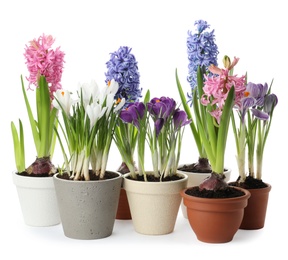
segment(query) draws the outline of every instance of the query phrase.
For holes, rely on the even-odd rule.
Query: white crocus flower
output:
[[[113,79],[112,79],[107,87],[107,94],[113,94],[115,97],[115,95],[117,92],[119,88],[119,86],[118,82],[117,82]]]
[[[86,113],[90,120],[90,131],[99,119],[103,116],[106,111],[106,107],[102,108],[101,105],[100,105],[96,103],[91,103],[93,104],[88,104],[85,109]]]
[[[114,105],[114,94],[111,93],[107,95],[106,100],[106,105],[107,109],[106,113],[106,117],[108,117],[111,110]]]
[[[82,91],[83,102],[85,106],[91,103],[91,102],[95,102],[98,101],[99,96],[100,92],[99,88],[95,80],[91,80],[90,83],[83,83],[78,85],[78,89],[79,97],[80,97]]]
[[[120,110],[125,104],[126,101],[125,98],[122,98],[120,102],[118,104],[114,109],[114,112],[116,112]]]
[[[60,110],[63,109],[68,116],[69,116],[71,107],[76,101],[72,99],[69,91],[68,90],[58,89],[54,94],[55,99],[52,102],[53,107]]]

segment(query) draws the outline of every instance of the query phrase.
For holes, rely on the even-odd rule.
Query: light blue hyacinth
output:
[[[215,43],[215,39],[214,30],[210,31],[211,32],[207,31],[210,27],[206,21],[201,20],[197,20],[194,24],[196,27],[196,31],[193,35],[192,31],[188,31],[187,44],[187,51],[189,63],[188,67],[189,71],[188,74],[187,79],[191,87],[191,91],[188,95],[188,101],[192,103],[192,94],[194,89],[197,85],[197,69],[199,65],[202,69],[204,74],[209,74],[208,68],[210,64],[218,65],[217,60],[217,56],[219,52],[216,44]]]
[[[131,52],[132,49],[126,46],[121,46],[118,50],[110,54],[110,60],[106,64],[108,70],[105,74],[106,78],[106,83],[110,82],[113,78],[119,85],[119,89],[115,96],[115,100],[120,100],[124,97],[126,101],[125,108],[131,103],[139,101],[140,97],[142,97],[142,88],[140,88],[140,79],[139,81],[140,75],[138,69],[138,63],[135,58],[135,57]]]

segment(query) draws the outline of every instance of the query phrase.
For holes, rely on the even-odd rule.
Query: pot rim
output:
[[[212,200],[216,202],[222,202],[225,200],[233,201],[241,200],[244,198],[250,199],[251,194],[249,191],[249,190],[243,188],[231,186],[232,188],[240,190],[244,192],[245,194],[242,196],[235,197],[229,198],[208,198],[198,197],[186,194],[186,191],[191,188],[196,187],[195,186],[191,187],[188,187],[182,190],[180,193],[183,198],[188,198],[198,202],[206,200]]]
[[[83,181],[73,180],[71,178],[71,180],[60,178],[57,176],[61,173],[57,173],[53,175],[53,179],[60,181],[66,182],[77,183],[77,182],[80,183],[90,183],[101,182],[105,182],[118,179],[122,178],[122,174],[117,171],[107,170],[107,172],[112,172],[117,174],[119,176],[110,179],[94,180]]]
[[[188,180],[188,175],[184,173],[178,172],[174,175],[179,175],[185,177],[183,178],[178,180],[174,180],[173,182],[178,181]],[[139,180],[129,179],[126,177],[130,176],[130,173],[125,173],[127,174],[122,174],[123,178],[129,181],[135,181],[139,182]],[[147,183],[148,183],[152,185],[154,184],[165,183],[171,183],[171,181],[157,182],[152,182],[146,181],[148,182],[142,181],[140,182],[144,183],[142,182]],[[151,174],[154,172],[152,171],[146,171],[146,174]]]

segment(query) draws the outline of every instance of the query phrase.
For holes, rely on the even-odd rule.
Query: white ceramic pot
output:
[[[36,177],[22,176],[13,171],[12,178],[17,190],[19,200],[24,220],[25,223],[30,226],[40,227],[56,225],[60,223],[60,218],[54,185],[53,181],[53,177]]]
[[[128,178],[129,173],[124,175],[124,181],[123,186],[126,191],[127,196],[135,231],[141,234],[150,235],[164,235],[173,232],[181,201],[180,191],[184,189],[187,186],[188,176],[185,174],[178,173],[184,177],[180,180],[164,182],[149,182],[132,180]]]
[[[190,172],[178,170],[179,173],[182,173],[187,174],[188,178],[187,188],[188,187],[198,186],[202,181],[210,176],[210,173],[204,173]],[[225,175],[226,176],[225,180],[227,183],[230,179],[231,175],[231,170],[230,168],[226,168]],[[187,218],[187,210],[182,199],[181,206],[181,210],[184,217]],[[177,168],[180,168],[184,165],[181,165]]]

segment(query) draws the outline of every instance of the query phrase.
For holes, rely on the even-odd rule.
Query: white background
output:
[[[198,258],[207,259],[211,257],[217,259],[229,258],[235,255],[235,259],[243,259],[251,254],[259,258],[262,256],[271,257],[278,255],[286,256],[287,208],[285,193],[287,173],[287,142],[285,121],[287,117],[287,75],[287,13],[282,0],[242,1],[215,0],[197,1],[172,0],[162,1],[97,0],[65,1],[58,0],[42,1],[9,1],[0,2],[0,43],[1,107],[0,118],[1,126],[0,143],[1,155],[0,196],[1,200],[0,219],[0,259],[47,259],[65,257],[65,259],[95,259],[106,254],[109,259],[115,257],[136,259],[138,253],[143,257],[151,257],[155,251],[158,256]],[[239,230],[232,241],[226,244],[208,244],[198,241],[187,221],[180,213],[173,233],[165,236],[144,236],[135,232],[131,221],[116,220],[112,236],[104,239],[89,241],[73,240],[65,237],[61,225],[47,228],[34,228],[24,225],[16,191],[11,175],[15,167],[10,122],[22,119],[25,126],[27,164],[32,162],[36,155],[21,91],[20,74],[27,77],[28,73],[23,56],[25,44],[44,33],[49,34],[56,38],[54,47],[60,46],[65,53],[65,66],[62,79],[63,88],[74,89],[78,83],[95,79],[99,85],[104,84],[107,60],[110,52],[114,52],[121,46],[129,46],[138,61],[141,85],[144,92],[149,88],[152,96],[169,96],[180,102],[175,81],[175,69],[178,68],[179,76],[184,89],[188,92],[190,87],[186,81],[188,63],[186,49],[187,30],[194,30],[194,21],[200,19],[205,20],[215,29],[216,41],[220,52],[218,60],[220,65],[224,55],[241,57],[235,70],[239,75],[248,72],[248,80],[257,83],[270,83],[274,77],[274,92],[280,97],[264,156],[263,180],[272,185],[265,226],[263,229],[254,231]],[[188,126],[184,137],[181,163],[194,162],[197,158],[197,151]],[[237,178],[234,141],[232,134],[228,140],[226,156],[226,165],[232,168],[232,180]],[[108,165],[108,169],[117,169],[121,160],[116,148],[112,147]],[[61,154],[56,151],[53,160],[55,164],[63,163]],[[32,100],[34,93],[29,93]]]

